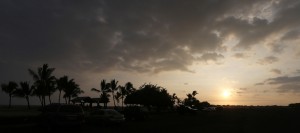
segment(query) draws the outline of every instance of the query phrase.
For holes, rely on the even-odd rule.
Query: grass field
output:
[[[149,115],[149,118],[143,121],[126,121],[123,125],[109,126],[103,126],[95,124],[91,125],[87,124],[82,127],[81,130],[72,130],[72,132],[93,133],[99,132],[112,133],[158,133],[162,132],[183,133],[195,132],[208,133],[263,133],[286,132],[292,133],[298,131],[300,126],[300,111],[285,107],[226,107],[223,111],[209,112],[200,112],[196,115],[188,115],[190,114],[180,115],[175,112],[170,112],[156,113]],[[20,109],[15,109],[9,110],[5,109],[1,109],[1,123],[6,123],[3,120],[9,119],[23,121],[21,122],[6,124],[0,126],[0,131],[19,132],[17,131],[40,132],[44,132],[44,129],[38,127],[34,119],[38,113],[37,108],[30,111],[24,111],[24,115]],[[32,120],[28,121],[21,120],[26,118]],[[64,129],[63,132],[68,131],[72,129]],[[13,113],[20,114],[14,117]],[[6,113],[10,114],[9,117],[4,114]]]

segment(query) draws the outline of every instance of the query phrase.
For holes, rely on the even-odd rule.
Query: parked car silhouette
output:
[[[183,114],[187,113],[195,115],[196,113],[197,115],[198,109],[193,108],[189,106],[179,105],[177,108],[177,110],[179,114]]]
[[[125,108],[123,112],[123,113],[125,116],[126,120],[144,120],[148,117],[148,113],[149,111],[145,108],[137,106],[129,106]]]
[[[48,128],[65,127],[70,127],[68,126],[77,127],[81,127],[84,122],[84,113],[82,107],[77,105],[65,104],[51,104],[46,106],[42,109],[41,120],[41,124],[48,127]]]
[[[94,124],[98,124],[98,123],[103,125],[108,124],[119,124],[124,122],[125,120],[125,119],[124,115],[113,109],[97,109],[99,110],[94,110],[88,113],[86,117],[87,122],[93,123]]]
[[[216,111],[216,107],[206,107],[202,109],[202,111],[211,112],[212,111]]]

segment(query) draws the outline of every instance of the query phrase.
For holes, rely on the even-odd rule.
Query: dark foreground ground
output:
[[[163,133],[168,132],[177,133],[273,133],[277,132],[288,133],[300,133],[300,111],[285,107],[226,107],[223,111],[207,112],[200,112],[196,115],[188,115],[190,114],[180,115],[175,112],[167,112],[150,114],[148,119],[141,121],[127,121],[121,125],[111,125],[103,126],[96,124],[85,124],[82,128],[73,127],[61,129],[51,132],[59,132],[94,133]],[[33,114],[32,117],[16,117],[10,116],[4,117],[2,110],[1,114],[0,129],[0,133],[9,132],[20,132],[43,133],[48,131],[38,125]],[[29,112],[28,115],[32,115]]]

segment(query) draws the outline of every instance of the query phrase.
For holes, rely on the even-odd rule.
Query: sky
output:
[[[36,69],[46,63],[55,70],[53,74],[57,77],[67,75],[75,80],[85,92],[82,96],[99,97],[97,93],[89,91],[93,88],[100,88],[100,82],[103,78],[108,81],[115,79],[119,81],[119,85],[123,85],[127,82],[132,82],[135,88],[139,88],[144,83],[156,84],[167,89],[170,94],[175,93],[183,100],[189,92],[196,90],[198,93],[197,98],[201,101],[207,101],[212,104],[229,105],[286,105],[300,101],[300,1],[296,0],[148,0],[91,0],[87,1],[79,0],[66,1],[60,0],[43,1],[39,0],[0,0],[0,83],[27,81],[34,83],[27,69]],[[0,104],[8,104],[8,95],[0,91]],[[12,104],[19,104],[26,103],[25,99],[13,98]],[[38,104],[37,98],[31,98],[32,103]]]

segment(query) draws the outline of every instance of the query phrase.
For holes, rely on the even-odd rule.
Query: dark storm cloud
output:
[[[299,25],[299,18],[297,14],[299,11],[299,3],[293,1],[285,2],[273,3],[272,6],[276,7],[276,15],[272,21],[262,17],[254,17],[251,22],[242,18],[235,16],[238,12],[245,16],[249,15],[256,10],[258,5],[268,4],[269,1],[254,0],[240,1],[220,1],[216,0],[198,1],[155,1],[138,1],[100,0],[82,1],[78,0],[72,1],[40,1],[36,0],[22,1],[3,0],[0,4],[0,15],[1,19],[0,26],[0,61],[2,62],[4,69],[9,69],[10,64],[14,62],[16,66],[23,67],[33,66],[36,67],[44,63],[48,63],[60,69],[78,72],[85,70],[95,72],[105,72],[118,69],[121,70],[143,72],[158,72],[176,70],[191,72],[188,67],[198,60],[194,55],[201,55],[200,61],[217,60],[225,58],[221,52],[225,52],[226,46],[222,45],[223,38],[233,34],[240,40],[236,47],[244,49],[248,49],[259,42],[264,40],[275,32],[278,32],[283,30],[290,31]],[[296,39],[288,32],[284,38]]]
[[[237,44],[235,48],[245,49],[249,49],[254,45],[256,45],[262,42],[266,42],[267,39],[271,37],[276,33],[286,34],[283,39],[296,39],[297,34],[294,30],[299,28],[300,17],[297,14],[297,12],[300,12],[300,6],[299,1],[294,0],[290,1],[277,1],[279,2],[271,1],[273,2],[267,1],[260,1],[249,5],[248,9],[240,8],[236,10],[243,10],[243,11],[235,13],[235,16],[227,15],[227,17],[221,18],[216,26],[219,31],[220,31],[222,36],[225,37],[229,35],[235,35],[239,39],[239,43]],[[274,52],[281,52],[283,48],[281,44],[269,44]],[[271,11],[267,12],[263,18],[256,13],[263,12],[268,9],[266,9],[266,5],[271,5]],[[255,16],[251,19],[247,21],[247,18],[242,18],[248,16]],[[258,12],[250,12],[257,7]],[[280,43],[281,40],[278,40],[278,43]]]

